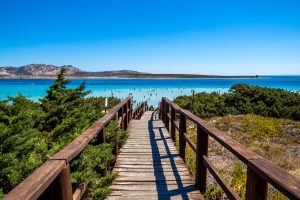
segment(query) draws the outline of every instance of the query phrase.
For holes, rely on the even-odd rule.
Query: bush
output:
[[[85,199],[94,199],[92,198],[103,199],[109,192],[108,185],[113,181],[113,175],[103,176],[102,171],[106,166],[107,163],[112,163],[116,159],[112,154],[112,148],[110,144],[101,144],[99,145],[88,145],[81,154],[78,159],[74,160],[71,165],[72,169],[72,183],[75,187],[82,183],[87,183],[87,190],[85,194]]]
[[[48,159],[48,157],[59,151],[90,126],[92,122],[104,115],[104,98],[94,98],[96,97],[85,98],[89,91],[85,91],[85,82],[75,89],[68,89],[66,84],[71,81],[64,79],[64,70],[62,70],[58,77],[50,87],[46,96],[35,102],[20,95],[16,97],[10,97],[5,100],[0,100],[0,197],[7,193],[34,171],[38,167]],[[107,132],[109,144],[101,145],[90,144],[72,165],[73,173],[72,172],[73,183],[89,180],[92,185],[88,191],[88,197],[101,197],[107,193],[107,184],[111,182],[113,176],[101,177],[99,173],[103,167],[105,162],[111,165],[114,160],[112,153],[113,143],[117,140],[121,146],[126,138],[126,132],[117,127],[116,121],[109,125]],[[110,108],[120,102],[118,99],[110,98]]]
[[[203,92],[195,95],[194,110],[195,114],[203,118],[208,118],[218,116],[224,116],[230,114],[236,115],[239,114],[254,114],[267,117],[284,118],[296,120],[300,120],[300,95],[296,93],[283,90],[284,89],[274,89],[243,84],[235,84],[229,91],[229,93],[222,94],[214,93],[209,94]],[[179,96],[173,101],[179,105],[179,106],[188,110],[192,110],[192,96]]]

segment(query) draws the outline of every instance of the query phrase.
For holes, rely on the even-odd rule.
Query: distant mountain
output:
[[[63,66],[66,70],[66,75],[71,78],[117,78],[115,77],[124,78],[259,78],[256,76],[224,76],[212,75],[190,74],[153,74],[136,71],[128,70],[124,70],[104,71],[94,72],[84,71],[71,65],[57,66],[53,65],[39,64],[30,64],[25,66],[17,67],[10,66],[4,67],[0,67],[0,78],[8,79],[23,78],[56,78],[56,76],[60,71]]]
[[[61,66],[61,67],[52,65],[40,64],[30,64],[28,65],[27,65],[19,67],[10,67],[12,66],[6,67],[0,67],[0,75],[11,75],[24,76],[28,75],[33,76],[38,76],[42,75],[43,76],[52,75],[56,75],[60,72],[62,66],[63,67],[66,69],[66,74],[69,75],[73,75],[77,73],[83,72],[83,71],[77,68],[70,65]]]
[[[96,72],[89,72],[81,70],[71,65],[57,66],[53,65],[39,64],[30,64],[25,66],[17,67],[10,66],[4,67],[0,67],[0,76],[50,76],[57,75],[60,71],[63,66],[66,70],[66,75],[81,76],[89,75],[94,76],[118,76],[129,75],[133,75],[148,74],[142,72],[127,70],[108,71]]]

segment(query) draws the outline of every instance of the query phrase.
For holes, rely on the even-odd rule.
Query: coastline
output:
[[[86,76],[66,75],[65,77],[69,79],[203,79],[207,78],[224,79],[235,78],[233,79],[246,78],[251,78],[255,79],[258,77],[254,76],[227,76],[207,75],[198,75],[178,74],[171,74],[173,75],[165,74],[152,74],[146,75],[142,74],[144,75],[129,75],[109,76],[100,76],[94,75]],[[0,79],[56,79],[58,75],[47,75],[43,76],[39,75],[8,75],[10,76],[4,75],[0,75]]]

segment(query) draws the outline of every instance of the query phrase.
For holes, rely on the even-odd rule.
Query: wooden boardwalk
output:
[[[155,113],[148,111],[147,102],[142,102],[132,111],[132,97],[128,97],[109,110],[105,116],[95,122],[87,129],[64,148],[51,157],[11,191],[4,196],[3,200],[33,200],[37,199],[78,200],[82,198],[87,188],[87,179],[76,188],[72,188],[70,162],[79,155],[94,138],[98,137],[101,144],[106,142],[105,130],[110,121],[117,119],[121,128],[128,130],[129,138],[119,154],[113,172],[119,174],[111,187],[112,192],[106,199],[194,199],[204,199],[194,185],[204,194],[207,190],[207,171],[211,174],[229,199],[241,200],[239,196],[215,168],[208,158],[209,136],[233,154],[241,161],[247,165],[246,191],[245,200],[266,200],[268,193],[268,185],[271,185],[290,199],[300,200],[300,183],[298,179],[276,165],[243,146],[225,133],[220,131],[204,120],[177,105],[166,98],[162,98],[159,108],[161,120],[154,117]],[[189,145],[196,155],[195,181],[190,174],[182,159],[185,155],[186,145]],[[186,134],[187,119],[197,126],[196,144]],[[178,132],[180,157],[173,143]],[[170,126],[171,139],[165,126]]]
[[[146,111],[140,120],[131,120],[128,127],[129,138],[119,153],[113,172],[118,173],[118,176],[111,187],[112,193],[106,198],[110,200],[113,199],[203,199],[203,198],[199,191],[195,187],[194,181],[182,159],[179,155],[177,150],[169,135],[169,134],[162,121],[155,118],[155,113],[151,111]]]

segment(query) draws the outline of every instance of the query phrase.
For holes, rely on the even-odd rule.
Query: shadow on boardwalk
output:
[[[190,199],[204,199],[200,192],[200,191],[196,189],[193,178],[190,174],[186,166],[180,156],[162,121],[156,118],[153,111],[146,111],[140,120],[132,120],[129,125],[127,130],[129,136],[126,143],[121,149],[119,154],[113,171],[118,174],[111,187],[112,192],[106,199],[113,200],[149,200]]]
[[[153,126],[153,122],[157,120],[155,117],[155,113],[153,112],[150,119],[148,123],[148,127],[150,142],[152,149],[152,156],[154,168],[154,175],[156,179],[156,186],[158,195],[158,199],[171,199],[171,197],[177,197],[181,196],[182,199],[188,199],[188,192],[196,191],[195,185],[191,185],[184,187],[184,186],[177,168],[174,158],[179,156],[179,154],[172,154],[168,145],[166,139],[170,139],[170,137],[165,137],[162,130],[162,129],[166,127],[157,127]],[[162,159],[168,159],[170,162],[170,166],[176,181],[177,189],[168,190],[168,185],[167,180],[164,174],[164,171],[162,163]],[[157,143],[158,140],[162,140],[166,151],[166,155],[161,155],[160,150]],[[155,139],[155,129],[158,129],[160,135],[160,139]]]

